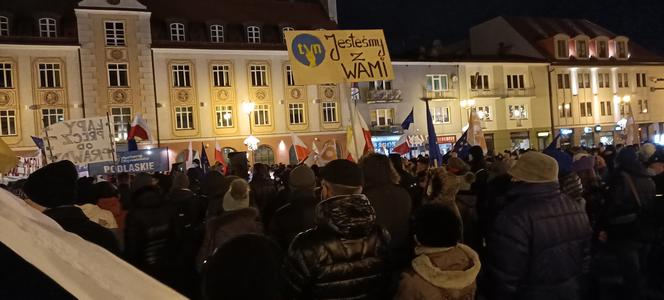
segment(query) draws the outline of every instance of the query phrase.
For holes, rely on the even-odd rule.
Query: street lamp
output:
[[[248,151],[252,153],[252,161],[254,158],[254,152],[257,148],[260,141],[259,139],[253,136],[253,129],[252,125],[251,114],[254,110],[256,105],[254,102],[248,101],[242,102],[242,107],[245,113],[247,113],[248,117],[250,133],[248,137],[244,140],[244,144],[248,147]],[[226,118],[226,116],[223,117]]]

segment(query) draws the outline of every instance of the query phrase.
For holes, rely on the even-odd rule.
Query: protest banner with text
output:
[[[169,165],[168,148],[158,148],[154,149],[145,149],[133,151],[121,152],[118,153],[117,166],[112,162],[105,162],[89,164],[88,169],[90,176],[118,173],[136,173],[145,172],[149,173],[158,172],[164,172],[169,170]]]
[[[107,117],[97,117],[75,120],[68,120],[51,125],[46,128],[47,134],[46,146],[49,148],[46,152],[49,157],[49,162],[54,162],[64,160],[69,160],[78,165],[88,164],[96,162],[113,161],[115,150],[112,142],[113,134],[112,132],[113,124],[109,124]]]
[[[370,81],[379,80],[391,80],[394,76],[386,41],[382,30],[319,30],[315,31],[284,31],[295,83],[299,85]]]

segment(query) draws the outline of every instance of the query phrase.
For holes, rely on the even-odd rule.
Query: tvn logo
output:
[[[293,52],[294,56],[300,63],[309,67],[317,67],[324,61],[325,57],[325,48],[320,40],[316,37],[312,35],[308,34],[300,34],[293,39],[292,46],[291,48]]]

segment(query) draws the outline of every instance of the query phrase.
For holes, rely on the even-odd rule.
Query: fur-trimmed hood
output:
[[[423,279],[427,282],[439,288],[451,291],[464,289],[474,284],[481,267],[481,263],[478,254],[468,246],[459,243],[457,246],[448,248],[440,248],[418,247],[416,249],[417,256],[412,262],[413,270]]]

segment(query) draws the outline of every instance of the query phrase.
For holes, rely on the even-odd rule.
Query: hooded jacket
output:
[[[399,300],[434,299],[475,299],[476,279],[481,267],[478,254],[468,246],[459,243],[457,246],[446,248],[417,247],[415,251],[418,256],[412,261],[410,270],[402,274],[398,292],[394,299]]]
[[[197,258],[197,266],[201,267],[205,260],[213,254],[216,249],[229,240],[240,235],[247,234],[263,234],[263,227],[259,220],[259,212],[254,208],[248,207],[240,209],[226,212],[219,216],[211,219],[207,222],[205,236]]]
[[[296,236],[289,248],[284,267],[286,278],[294,292],[297,299],[385,299],[384,294],[387,287],[389,233],[375,223],[375,216],[372,206],[363,194],[335,196],[319,203],[316,209],[317,226]]]

